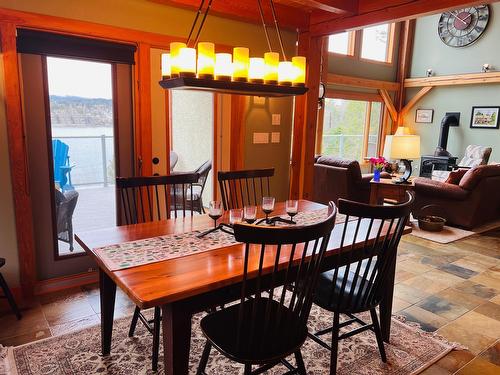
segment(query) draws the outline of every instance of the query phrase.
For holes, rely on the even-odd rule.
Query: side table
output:
[[[388,199],[393,200],[397,203],[400,203],[406,201],[406,191],[414,189],[415,185],[412,178],[405,184],[397,184],[393,182],[397,179],[396,178],[386,179],[381,179],[377,182],[372,179],[370,182],[371,191],[370,194],[370,204],[378,204],[380,205],[384,203],[384,199]]]

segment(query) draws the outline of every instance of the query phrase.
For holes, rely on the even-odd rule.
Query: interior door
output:
[[[95,269],[95,265],[85,254],[72,237],[78,232],[116,225],[118,215],[114,182],[114,176],[132,176],[134,171],[132,96],[132,65],[59,58],[35,54],[21,53],[20,57],[23,97],[23,109],[28,157],[30,191],[33,211],[35,248],[38,279],[43,280],[86,272]],[[108,93],[102,94],[80,93],[85,85],[85,72],[91,74],[87,90],[97,90],[104,80]],[[59,74],[61,69],[65,69],[65,63],[67,68],[79,63],[74,79]],[[60,170],[66,171],[62,178]],[[67,230],[69,222],[73,229]],[[69,88],[66,96],[64,87]]]

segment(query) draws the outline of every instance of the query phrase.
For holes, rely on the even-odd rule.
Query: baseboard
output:
[[[35,289],[35,294],[40,295],[59,291],[70,288],[77,287],[94,283],[98,282],[98,271],[88,272],[75,275],[67,276],[45,280],[37,282]]]

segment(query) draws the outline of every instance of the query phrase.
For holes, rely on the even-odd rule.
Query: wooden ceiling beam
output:
[[[261,20],[258,9],[257,0],[216,0],[211,4],[210,14],[214,14],[222,17],[260,24]],[[305,12],[301,9],[277,3],[275,5],[277,18],[280,26],[287,29],[297,29],[304,30],[309,27],[309,13]],[[183,8],[197,11],[200,4],[200,0],[149,0],[149,1],[165,5]],[[270,8],[267,2],[263,2],[263,6],[266,19],[272,20]]]
[[[346,16],[317,23],[310,26],[310,31],[312,36],[324,36],[349,30],[359,29],[365,26],[379,24],[389,22],[394,22],[442,12],[449,9],[459,8],[469,6],[492,3],[497,0],[390,0],[386,1],[364,0],[359,0],[359,13],[351,16]]]
[[[358,13],[358,0],[287,0],[286,3],[291,4],[297,4],[297,7],[306,9],[307,8],[311,8],[322,11],[326,12],[339,14],[350,15]],[[277,0],[275,2],[279,3],[283,1]]]
[[[420,78],[409,78],[404,80],[404,87],[409,88],[431,86],[442,86],[465,85],[477,84],[500,83],[500,72],[489,72],[487,73],[473,73],[454,75],[440,76]]]
[[[389,91],[397,91],[400,85],[396,82],[377,80],[369,79],[358,77],[329,73],[328,76],[327,84],[333,84],[337,85],[358,87],[362,88],[377,89],[381,89]]]

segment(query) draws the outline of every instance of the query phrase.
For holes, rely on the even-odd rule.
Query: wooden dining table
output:
[[[100,299],[101,307],[101,350],[103,355],[110,355],[111,348],[116,286],[120,287],[139,308],[144,309],[161,306],[162,311],[164,367],[166,375],[179,375],[188,373],[191,332],[191,319],[194,314],[236,300],[239,296],[243,274],[244,244],[237,244],[213,249],[175,258],[119,270],[111,271],[96,250],[102,247],[155,237],[188,232],[207,228],[214,224],[207,214],[125,226],[120,226],[76,234],[76,240],[96,262],[99,268]],[[347,225],[346,240],[354,236],[356,224],[354,220],[346,223],[338,223],[333,230],[323,262],[323,270],[334,268],[333,255],[339,251],[344,226]],[[380,308],[380,317],[384,340],[389,342],[395,267],[395,260],[390,270],[389,284],[386,289]],[[376,228],[370,226],[362,221],[353,247],[348,250],[354,252],[363,246],[366,232],[370,230],[369,241],[376,237]],[[299,200],[299,212],[315,211],[327,207],[321,204],[303,200]],[[277,203],[273,215],[285,214],[285,203]],[[285,263],[289,260],[285,251],[280,259]],[[275,264],[265,265],[270,271]],[[227,213],[220,219],[227,222]],[[412,230],[405,227],[405,234]]]

